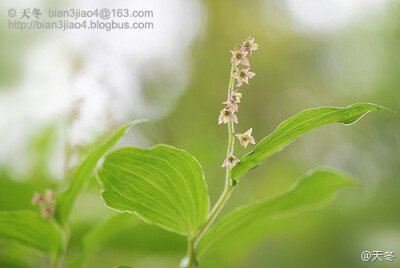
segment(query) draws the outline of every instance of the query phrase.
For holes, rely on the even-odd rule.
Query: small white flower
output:
[[[231,93],[231,97],[233,97],[235,102],[238,103],[242,102],[241,101],[242,93],[239,93],[238,90],[236,90]]]
[[[249,129],[249,130],[242,134],[235,134],[235,135],[239,140],[241,145],[245,147],[246,148],[249,143],[255,144],[255,140],[254,139],[251,135],[252,131],[252,128]]]
[[[252,55],[252,51],[257,50],[258,48],[258,44],[254,43],[254,37],[249,36],[242,44],[242,48],[243,47],[245,51],[249,53],[249,55]]]
[[[231,153],[229,153],[227,157],[224,161],[222,165],[222,167],[226,167],[228,166],[231,170],[240,160]]]
[[[230,51],[232,55],[231,62],[233,64],[236,66],[237,65],[240,63],[245,66],[248,66],[249,68],[250,64],[248,58],[246,58],[246,56],[248,53],[243,47],[238,50],[233,50]]]
[[[238,112],[238,105],[233,96],[231,96],[224,102],[222,103],[228,105],[228,107],[233,109],[236,112]]]
[[[220,115],[218,119],[218,124],[222,124],[222,123],[226,124],[229,121],[233,122],[237,124],[238,124],[238,120],[236,115],[234,113],[235,111],[231,108],[225,108],[220,111]]]
[[[249,72],[250,68],[244,69],[242,69],[236,68],[236,72],[231,75],[231,77],[237,79],[238,85],[237,83],[237,87],[243,86],[242,85],[244,81],[247,84],[249,84],[249,79],[253,78],[256,74],[252,72]]]
[[[39,204],[39,205],[43,204],[44,200],[44,197],[38,193],[34,193],[34,195],[31,202],[32,202],[33,205]]]
[[[56,193],[54,191],[50,189],[46,189],[44,196],[44,200],[49,204],[54,204],[56,200]]]
[[[40,211],[42,218],[53,218],[54,216],[55,212],[54,208],[50,207],[42,207]]]

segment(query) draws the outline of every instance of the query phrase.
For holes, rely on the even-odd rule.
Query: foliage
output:
[[[197,230],[206,221],[209,203],[203,172],[197,160],[186,152],[166,145],[159,145],[149,150],[129,147],[117,150],[107,156],[100,172],[99,176],[104,186],[103,198],[107,206],[119,211],[135,213],[146,222],[156,224],[168,230],[184,235],[194,235]]]
[[[236,133],[234,127],[239,121],[237,115],[242,95],[237,89],[247,83],[257,74],[250,72],[250,62],[248,58],[259,47],[250,36],[232,51],[231,69],[226,106],[220,112],[217,124],[228,124],[228,145],[226,157],[221,166],[226,167],[225,187],[218,200],[211,209],[207,187],[203,170],[199,162],[189,152],[164,144],[159,144],[149,149],[130,147],[124,147],[108,153],[124,136],[129,127],[144,120],[138,120],[126,125],[120,129],[103,144],[94,149],[76,169],[71,182],[67,190],[56,195],[53,190],[47,190],[45,195],[35,194],[32,202],[41,206],[41,215],[31,210],[5,211],[0,212],[0,238],[14,240],[35,249],[49,254],[55,266],[62,267],[70,236],[70,217],[79,195],[83,192],[93,177],[97,175],[103,188],[101,195],[107,207],[122,213],[110,218],[90,230],[81,239],[81,248],[79,253],[68,265],[72,268],[82,267],[87,259],[97,247],[106,242],[131,223],[133,213],[145,222],[186,237],[188,242],[187,256],[181,261],[181,266],[192,268],[201,264],[204,259],[211,250],[227,243],[233,234],[264,221],[308,209],[319,208],[328,201],[342,188],[359,185],[354,180],[341,172],[330,169],[317,169],[307,174],[289,190],[271,199],[263,200],[237,208],[214,224],[217,217],[224,207],[242,177],[250,170],[258,166],[262,161],[310,131],[329,124],[338,123],[348,125],[353,124],[368,112],[388,109],[378,105],[367,103],[354,104],[347,107],[323,107],[303,111],[280,124],[275,131],[257,143],[252,135],[253,127],[243,133]],[[256,144],[252,151],[240,158],[234,156],[234,144],[235,138],[239,139],[241,145],[246,148],[250,144]],[[104,156],[104,160],[98,170],[97,167]],[[247,68],[239,69],[240,63]]]
[[[74,178],[70,187],[66,192],[60,194],[57,200],[56,213],[55,218],[43,218],[36,212],[30,210],[4,211],[0,212],[0,238],[14,240],[28,246],[47,253],[51,256],[56,266],[60,265],[66,250],[69,233],[68,222],[67,220],[77,198],[92,177],[97,164],[107,151],[111,149],[125,134],[129,127],[135,124],[142,122],[144,120],[138,120],[124,126],[113,135],[103,144],[94,150],[83,162],[76,170]],[[99,227],[88,234],[84,240],[84,251],[80,257],[74,262],[78,265],[72,267],[80,267],[80,265],[92,250],[96,243],[107,237],[107,232],[103,232],[105,228],[111,224],[108,222],[103,226]],[[123,216],[116,218],[121,225]],[[32,202],[37,202],[36,197],[43,198],[36,194]]]

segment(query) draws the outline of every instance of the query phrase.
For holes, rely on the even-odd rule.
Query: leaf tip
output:
[[[128,127],[141,123],[149,122],[149,119],[136,119],[138,120],[134,120],[127,124],[128,126]]]

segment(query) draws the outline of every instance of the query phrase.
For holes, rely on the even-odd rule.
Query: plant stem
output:
[[[63,242],[62,247],[60,251],[55,259],[54,264],[54,268],[61,268],[63,265],[64,260],[67,249],[69,243],[70,235],[70,230],[68,226],[67,226],[62,229],[62,240]]]
[[[228,154],[233,153],[234,147],[234,123],[230,121],[228,121],[228,146],[227,155],[230,155]],[[230,76],[230,80],[228,90],[228,99],[229,99],[233,91],[234,85],[234,78]],[[233,64],[232,63],[231,71],[231,75],[233,74],[235,69],[235,65]],[[229,171],[229,166],[227,166],[227,171]]]
[[[193,268],[196,262],[195,256],[195,252],[197,243],[202,236],[207,230],[213,222],[220,212],[229,198],[233,190],[233,185],[230,174],[231,174],[231,169],[228,164],[226,168],[225,185],[224,189],[221,195],[209,214],[205,223],[199,230],[193,238],[189,237],[188,244],[188,257],[189,259],[188,268]],[[234,148],[234,123],[228,120],[228,143],[227,156],[233,154]],[[230,77],[230,80],[228,88],[228,99],[229,99],[234,88],[234,78]],[[231,75],[233,74],[236,66],[232,63],[231,71]]]
[[[195,238],[196,238],[196,243],[201,237],[208,228],[210,226],[225,204],[233,190],[233,187],[231,183],[227,179],[224,190],[217,202],[212,209],[205,223],[202,228],[198,231]]]
[[[195,267],[196,258],[195,257],[195,239],[194,239],[190,237],[188,239],[188,257],[189,259],[188,268],[192,268]]]

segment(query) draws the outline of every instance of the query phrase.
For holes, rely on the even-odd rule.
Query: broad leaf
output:
[[[137,221],[137,217],[127,213],[122,213],[112,217],[107,220],[101,224],[95,227],[86,234],[83,239],[82,247],[78,256],[70,263],[69,268],[77,268],[82,267],[86,259],[98,248],[111,238],[124,230],[128,225],[134,222],[131,220]]]
[[[57,198],[56,217],[63,226],[67,221],[72,210],[74,204],[79,194],[84,190],[93,174],[99,160],[103,157],[106,152],[116,145],[119,140],[124,137],[124,136],[127,131],[131,126],[146,120],[137,120],[124,126],[120,129],[114,134],[103,144],[97,148],[91,153],[88,156],[83,162],[76,170],[73,176],[72,182],[69,188],[64,192],[60,194]]]
[[[325,125],[333,123],[341,123],[347,125],[354,123],[364,115],[370,111],[381,110],[389,110],[389,109],[373,104],[354,104],[345,108],[335,107],[325,107],[306,110],[301,112],[281,123],[274,132],[260,141],[250,153],[246,154],[232,170],[231,174],[233,179],[237,180],[249,170],[257,166],[260,162],[274,153],[281,150],[287,145],[304,134],[312,130]]]
[[[274,198],[239,208],[233,212],[224,217],[203,235],[197,245],[197,255],[199,260],[213,248],[221,244],[236,232],[239,232],[247,228],[251,228],[252,224],[274,217],[285,216],[289,213],[295,212],[310,206],[315,209],[315,205],[328,200],[332,197],[335,192],[344,187],[351,186],[357,186],[358,184],[347,176],[336,171],[326,169],[322,169],[313,172],[300,179],[292,189]]]
[[[50,254],[55,259],[62,247],[62,235],[58,226],[53,220],[41,218],[37,213],[27,210],[22,210],[20,211],[0,212],[0,239],[12,239],[39,250]]]
[[[146,222],[158,225],[168,230],[184,235],[193,235],[196,231],[205,221],[208,213],[209,205],[207,191],[202,168],[195,158],[186,152],[167,145],[158,145],[150,149],[143,149],[128,147],[117,150],[109,154],[105,159],[103,166],[99,171],[99,177],[105,187],[102,196],[107,206],[118,211],[135,213]]]
[[[32,203],[32,199],[33,193],[38,187],[36,189],[32,183],[26,181],[22,182],[17,181],[10,178],[0,173],[0,211],[5,211],[29,209],[33,207]]]

